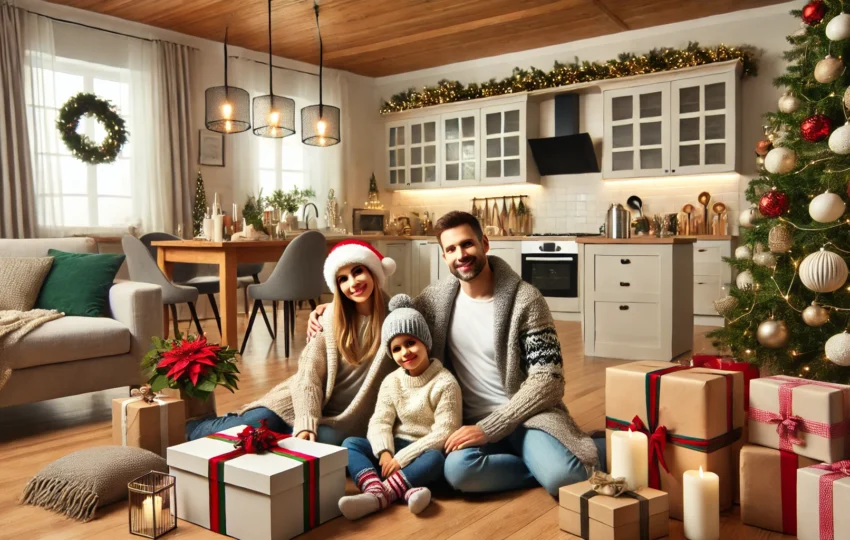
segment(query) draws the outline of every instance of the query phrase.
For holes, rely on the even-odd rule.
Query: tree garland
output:
[[[78,93],[67,101],[60,110],[56,122],[56,126],[60,133],[62,140],[75,157],[83,162],[97,165],[114,162],[129,137],[125,127],[125,122],[118,114],[109,100],[104,100],[91,93]],[[86,115],[92,115],[103,125],[106,131],[106,136],[99,146],[85,135],[78,133],[77,129],[81,118]]]
[[[748,46],[730,47],[722,44],[712,48],[704,48],[692,41],[685,49],[660,48],[640,56],[630,53],[624,53],[603,63],[576,60],[570,64],[555,63],[554,68],[548,72],[532,67],[528,71],[515,66],[511,76],[498,81],[494,79],[484,83],[464,85],[458,81],[440,80],[436,86],[425,87],[420,92],[412,88],[391,97],[382,107],[380,113],[384,114],[448,103],[575,84],[672,70],[737,59],[743,63],[743,76],[755,76],[757,72],[757,62],[753,48]]]

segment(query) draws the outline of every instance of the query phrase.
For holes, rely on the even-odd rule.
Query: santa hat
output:
[[[391,257],[385,257],[376,249],[368,243],[357,240],[345,240],[335,245],[329,253],[324,265],[324,276],[330,291],[336,291],[336,274],[339,269],[349,264],[361,264],[368,268],[379,287],[384,288],[387,278],[396,271],[396,263]]]

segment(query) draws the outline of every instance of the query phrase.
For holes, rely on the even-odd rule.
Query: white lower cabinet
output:
[[[396,270],[394,274],[388,278],[387,291],[391,296],[402,293],[406,294],[410,294],[411,248],[409,241],[388,241],[379,243],[378,249],[384,256],[392,258],[396,263]]]
[[[505,261],[520,277],[522,273],[521,264],[521,242],[513,241],[491,241],[490,246],[489,255],[494,255]]]
[[[731,267],[723,261],[723,257],[731,257],[736,243],[736,237],[729,240],[699,240],[695,243],[693,256],[694,262],[694,315],[719,317],[714,307],[714,301],[726,295],[723,287],[729,287],[733,277]]]

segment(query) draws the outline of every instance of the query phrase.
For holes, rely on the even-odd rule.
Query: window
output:
[[[264,195],[269,196],[274,190],[281,189],[286,191],[294,187],[305,188],[304,182],[303,145],[300,140],[300,132],[282,139],[260,138],[258,146],[259,179]]]
[[[75,158],[62,140],[55,124],[58,111],[70,97],[80,92],[89,92],[113,102],[131,132],[132,124],[128,70],[119,68],[57,57],[53,70],[33,68],[33,78],[26,83],[42,87],[34,89],[40,96],[38,104],[27,103],[28,120],[33,129],[34,172],[42,181],[37,193],[39,208],[46,210],[38,215],[52,214],[51,222],[64,228],[103,229],[123,228],[134,219],[133,190],[130,162],[132,155],[132,144],[128,142],[114,163],[98,165],[87,164]],[[78,131],[97,143],[105,137],[104,127],[92,117],[87,116],[80,121]]]

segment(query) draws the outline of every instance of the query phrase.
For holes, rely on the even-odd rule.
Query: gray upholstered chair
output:
[[[171,282],[162,272],[146,246],[138,239],[130,235],[123,235],[122,244],[131,281],[158,285],[162,291],[162,301],[163,305],[170,307],[172,316],[175,335],[179,333],[176,305],[182,303],[187,303],[196,326],[200,331],[201,327],[194,304],[199,295],[198,289],[192,286],[178,285]]]
[[[323,265],[327,255],[327,246],[325,237],[317,231],[306,231],[298,236],[287,246],[268,279],[264,283],[249,285],[247,293],[255,301],[240,351],[244,351],[257,311],[265,314],[261,301],[282,301],[284,305],[285,356],[289,358],[289,336],[294,335],[295,317],[295,301],[309,300],[314,307],[314,300],[320,296],[324,289]]]

